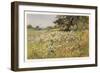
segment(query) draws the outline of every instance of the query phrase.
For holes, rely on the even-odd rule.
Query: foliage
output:
[[[31,29],[40,30],[43,29],[38,26],[34,27],[30,24],[26,26],[28,27],[26,28]]]
[[[31,24],[29,24],[28,23],[27,28],[33,28]]]
[[[57,26],[61,29],[60,30],[68,31],[72,30],[76,30],[80,29],[81,30],[88,29],[89,19],[89,17],[87,16],[70,16],[66,15],[68,16],[64,15],[60,15],[56,16],[57,20],[53,22],[58,25],[55,26],[59,25]]]
[[[36,30],[40,30],[42,29],[38,26],[36,26],[35,28]]]

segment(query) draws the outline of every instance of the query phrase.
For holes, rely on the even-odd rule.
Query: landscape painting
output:
[[[32,13],[30,14],[31,13],[27,14],[27,29],[26,27],[27,31],[27,59],[46,59],[51,58],[49,59],[54,58],[67,58],[84,57],[89,57],[89,16],[69,15],[65,14],[64,16],[64,14],[60,15],[54,14],[36,14]]]

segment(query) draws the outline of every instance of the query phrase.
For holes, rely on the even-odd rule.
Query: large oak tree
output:
[[[53,22],[58,25],[55,25],[61,29],[59,30],[68,31],[81,29],[80,30],[88,29],[89,19],[89,17],[87,16],[74,16],[62,15],[58,15],[56,16],[57,20]]]

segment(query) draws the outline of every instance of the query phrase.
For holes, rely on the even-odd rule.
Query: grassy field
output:
[[[29,29],[28,27],[27,34],[27,58],[30,59],[37,59],[52,58],[56,58],[71,57],[84,57],[89,56],[89,35],[88,30],[80,31],[67,31],[69,32],[64,31],[60,31],[56,29],[46,30],[41,30]]]

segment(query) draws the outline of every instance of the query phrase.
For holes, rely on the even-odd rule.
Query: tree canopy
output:
[[[81,30],[88,29],[89,19],[89,17],[87,16],[74,16],[62,15],[58,15],[56,16],[57,20],[53,22],[58,25],[55,25],[60,28],[60,30],[66,31],[75,30]]]

